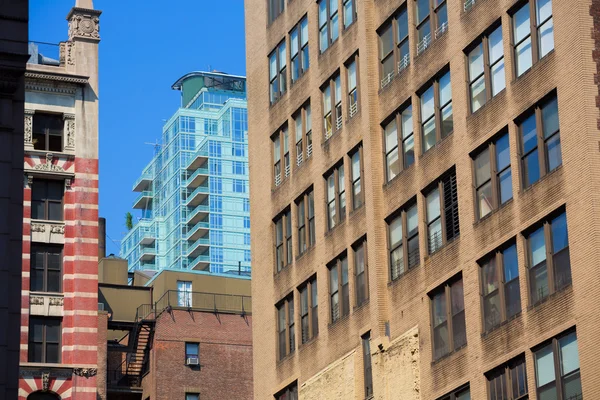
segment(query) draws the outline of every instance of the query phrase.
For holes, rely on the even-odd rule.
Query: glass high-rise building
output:
[[[129,270],[191,269],[222,273],[232,272],[250,274],[250,231],[248,177],[246,81],[243,77],[214,72],[192,72],[180,78],[171,88],[182,91],[182,105],[163,127],[162,143],[156,145],[154,156],[132,188],[139,193],[132,207],[139,210],[139,215],[134,215],[135,224],[121,242],[121,256],[128,260]]]

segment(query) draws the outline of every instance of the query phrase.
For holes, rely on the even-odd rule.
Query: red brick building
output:
[[[68,14],[68,40],[55,46],[31,43],[29,47],[30,57],[25,74],[24,195],[21,326],[19,399],[96,399],[97,343],[98,179],[98,52],[100,11],[94,10],[91,0],[78,0]]]

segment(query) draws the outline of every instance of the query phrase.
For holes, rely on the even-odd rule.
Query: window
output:
[[[354,0],[342,0],[343,4],[344,22],[344,29],[346,29],[357,19],[356,5]]]
[[[60,319],[30,317],[29,326],[28,361],[42,363],[59,363],[61,359],[61,350],[60,346],[61,340],[61,323]]]
[[[270,103],[273,104],[287,91],[286,62],[286,44],[284,39],[269,56],[269,67],[270,89]]]
[[[343,117],[342,112],[342,92],[339,72],[335,77],[328,81],[322,89],[323,104],[323,108],[325,140],[329,139],[333,134],[334,131],[341,129]]]
[[[413,164],[415,160],[413,127],[412,112],[412,106],[408,105],[396,114],[391,121],[384,126],[385,146],[386,178],[388,182],[398,175],[401,171],[407,168]],[[401,142],[401,148],[398,147]]]
[[[370,398],[373,394],[373,388],[372,365],[371,359],[370,340],[370,332],[369,332],[362,336],[363,360],[364,389],[365,393],[365,398]]]
[[[300,312],[301,324],[302,342],[303,344],[307,342],[318,335],[318,300],[317,283],[316,276],[303,285],[299,290],[300,292],[300,297],[301,307]]]
[[[471,400],[470,391],[470,389],[468,385],[467,387],[463,387],[452,392],[436,400]]]
[[[367,263],[367,244],[366,239],[362,239],[358,244],[353,246],[354,254],[355,287],[356,295],[356,307],[360,306],[366,302],[369,297]]]
[[[534,352],[536,379],[537,399],[543,399],[570,400],[579,400],[583,399],[580,374],[579,357],[577,338],[576,332],[573,331],[562,335],[553,339],[542,347]]]
[[[57,221],[63,220],[63,208],[64,182],[56,180],[46,180],[34,179],[32,187],[31,212],[31,218],[34,219]]]
[[[57,114],[36,113],[33,116],[33,121],[32,138],[34,149],[39,150],[62,152],[63,150],[63,142],[64,122],[62,116]]]
[[[391,280],[395,280],[409,270],[415,267],[419,264],[419,245],[418,222],[418,217],[417,204],[401,209],[388,223],[389,252],[390,256],[390,274]]]
[[[448,71],[429,85],[425,91],[420,95],[421,111],[421,128],[423,143],[423,154],[440,141],[452,133],[453,128],[452,94],[451,89],[450,72]]]
[[[538,228],[527,236],[529,277],[531,304],[536,304],[551,294],[571,284],[571,274],[567,223],[566,214],[564,212],[554,218],[545,220]]]
[[[293,353],[295,350],[294,311],[294,302],[293,295],[291,295],[282,301],[277,305],[278,323],[278,334],[279,356],[279,360],[283,359],[287,355]]]
[[[438,180],[435,185],[426,196],[426,213],[428,248],[429,254],[432,254],[444,245],[459,236],[460,232],[456,173],[453,171],[444,177]]]
[[[457,278],[448,282],[437,289],[430,295],[432,308],[433,345],[434,361],[466,345],[467,342],[465,320],[464,300],[462,275]]]
[[[312,135],[311,112],[311,108],[310,104],[307,104],[295,113],[294,117],[296,145],[296,162],[297,166],[301,165],[305,158],[307,159],[312,156]]]
[[[186,393],[185,396],[186,396],[186,400],[199,400],[199,394],[197,393]]]
[[[346,253],[334,261],[328,266],[329,274],[329,279],[331,315],[332,324],[342,317],[349,315],[350,308],[349,295],[348,264]]]
[[[273,163],[274,167],[273,171],[274,177],[274,182],[275,186],[279,186],[282,182],[282,178],[288,178],[291,172],[290,158],[289,145],[288,130],[287,126],[285,126],[272,136],[273,148]],[[283,161],[283,171],[284,177],[282,177],[282,159]]]
[[[388,22],[381,27],[378,31],[380,57],[379,55],[380,66],[381,88],[385,87],[391,80],[395,74],[401,72],[409,66],[410,60],[409,30],[407,9],[404,7]]]
[[[483,306],[483,321],[484,331],[489,331],[514,316],[521,311],[521,304],[518,265],[516,245],[514,243],[506,247],[498,250],[492,255],[480,262],[481,290],[481,294]]]
[[[328,229],[330,230],[345,219],[346,211],[345,183],[344,174],[344,166],[342,162],[338,167],[334,168],[326,177],[327,193],[327,211]]]
[[[289,386],[282,391],[275,395],[275,399],[278,400],[298,400],[298,393],[297,382],[294,382]]]
[[[194,343],[186,342],[185,345],[185,361],[186,365],[199,365],[199,343]]]
[[[509,138],[508,133],[504,133],[500,137],[489,143],[477,154],[473,157],[474,171],[474,177],[476,201],[476,215],[477,219],[481,219],[497,208],[512,198],[512,177],[510,159]]]
[[[269,23],[273,22],[285,9],[285,5],[286,1],[284,0],[267,0],[268,2],[269,18]]]
[[[47,292],[61,292],[62,272],[62,247],[56,246],[46,246],[31,244],[31,266],[30,291]]]
[[[467,53],[469,82],[470,104],[470,111],[473,113],[483,106],[485,103],[495,96],[505,88],[505,76],[503,46],[502,35],[502,26],[497,26],[491,33],[484,35],[472,49]]]
[[[417,54],[420,54],[428,48],[433,38],[437,38],[443,35],[448,29],[448,21],[446,0],[415,0],[416,12],[416,18],[418,39],[417,42]],[[432,37],[432,25],[434,30],[434,37]]]
[[[192,307],[192,281],[177,281],[178,301],[178,306],[183,307]]]
[[[314,191],[311,189],[301,196],[299,200],[296,201],[297,209],[298,243],[299,247],[298,250],[299,254],[303,254],[308,248],[314,245],[316,240],[315,229],[314,195]]]
[[[278,272],[292,263],[293,254],[292,251],[292,228],[291,213],[289,209],[274,220],[275,226],[275,238],[276,266]]]
[[[548,100],[543,101],[521,119],[519,125],[521,152],[521,160],[523,187],[526,188],[536,182],[543,176],[558,168],[562,163],[559,121],[557,98],[554,93]]]
[[[352,118],[358,111],[358,76],[357,72],[358,64],[358,54],[351,58],[351,62],[346,65],[348,92],[349,118]]]
[[[554,49],[553,23],[552,12],[552,0],[529,0],[512,14],[513,42],[516,75],[519,76],[531,68],[533,64],[538,61]],[[533,21],[531,17],[531,11],[534,11]]]
[[[292,67],[291,76],[292,83],[296,82],[306,71],[309,67],[308,27],[308,21],[306,15],[292,30],[290,33],[290,45],[291,67]]]
[[[486,374],[488,395],[488,400],[513,400],[526,399],[528,394],[525,357],[522,355],[497,368]]]
[[[338,0],[320,0],[318,3],[319,13],[318,24],[319,22],[320,52],[322,53],[329,48],[329,46],[335,42],[338,38],[339,31],[338,22]]]
[[[363,149],[362,150],[362,143],[359,148],[354,151],[350,156],[351,160],[351,172],[352,190],[353,210],[360,208],[364,203],[364,195],[363,184],[361,180],[362,173],[363,169],[362,159]]]

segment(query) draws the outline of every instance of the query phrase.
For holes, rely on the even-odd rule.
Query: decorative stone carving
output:
[[[33,176],[31,175],[26,175],[26,183],[29,188],[31,188],[33,183]]]
[[[52,306],[63,306],[64,304],[64,298],[62,297],[50,297],[49,300],[49,305]]]
[[[77,7],[74,7],[69,14],[67,18],[69,21],[69,39],[78,38],[100,40],[99,29],[99,18],[101,11]]]
[[[31,296],[30,299],[30,305],[44,305],[44,297],[42,296]]]
[[[42,375],[42,390],[44,391],[48,391],[50,386],[49,385],[50,372],[43,372]]]
[[[78,376],[88,378],[95,376],[96,376],[97,372],[97,368],[73,368],[73,373]]]
[[[53,154],[51,153],[47,153],[46,156],[46,163],[44,164],[36,164],[34,168],[36,170],[54,172],[64,172],[64,168],[58,165],[52,164],[53,158]]]
[[[65,136],[66,140],[65,147],[73,149],[75,145],[75,114],[64,114],[65,126]]]
[[[42,232],[42,233],[46,231],[46,227],[45,224],[33,223],[31,225],[31,231],[34,232]]]
[[[70,178],[66,178],[65,181],[65,186],[67,190],[71,189],[72,181],[72,179]]]
[[[32,137],[32,133],[33,117],[34,111],[30,110],[25,110],[24,131],[24,140],[25,146],[33,147]]]
[[[59,57],[60,65],[62,66],[66,64],[71,65],[75,65],[73,53],[74,42],[70,41],[65,41],[67,42],[60,42],[60,59]]]
[[[65,228],[65,226],[63,225],[51,225],[50,228],[50,233],[60,234],[64,234]]]
[[[19,376],[25,378],[42,378],[42,374],[48,374],[49,377],[56,378],[63,378],[67,379],[72,378],[72,369],[68,368],[55,369],[48,371],[43,369],[44,367],[28,367],[22,366],[19,370]]]

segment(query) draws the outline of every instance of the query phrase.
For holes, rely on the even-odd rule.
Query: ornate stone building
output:
[[[78,0],[67,16],[69,39],[53,47],[43,44],[29,43],[30,58],[25,72],[24,159],[24,191],[20,366],[19,399],[96,399],[97,345],[98,171],[98,52],[100,11],[94,10],[92,0]]]

